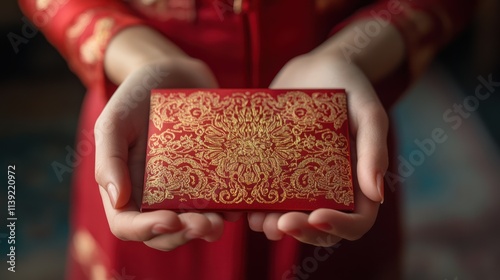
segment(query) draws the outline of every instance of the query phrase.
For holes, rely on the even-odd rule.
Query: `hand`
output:
[[[223,231],[223,220],[220,215],[213,213],[188,213],[178,214],[172,211],[161,210],[145,213],[139,212],[143,187],[143,181],[147,136],[150,89],[155,88],[180,88],[195,87],[210,88],[217,87],[216,81],[208,67],[200,61],[189,58],[181,58],[160,60],[141,66],[126,77],[107,104],[97,121],[95,126],[96,144],[96,162],[95,177],[100,187],[102,200],[110,228],[113,234],[122,240],[142,241],[148,246],[161,250],[171,250],[195,238],[200,238],[210,242],[219,239]]]
[[[388,165],[388,154],[386,141],[388,128],[388,118],[369,80],[356,64],[347,62],[341,54],[335,55],[319,53],[310,53],[293,59],[286,64],[271,84],[271,88],[345,88],[347,92],[351,135],[355,143],[353,147],[353,177],[355,185],[355,213],[346,213],[329,209],[318,209],[309,214],[299,212],[277,213],[249,213],[248,218],[250,227],[255,231],[263,231],[270,240],[278,240],[287,234],[302,242],[320,246],[330,246],[343,239],[354,240],[358,239],[370,229],[375,221],[380,203],[383,202],[383,178]]]

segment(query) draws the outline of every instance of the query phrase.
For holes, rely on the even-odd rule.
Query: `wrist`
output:
[[[202,87],[212,88],[217,86],[217,82],[210,68],[201,60],[186,56],[187,57],[165,57],[152,61],[146,61],[142,64],[137,65],[124,79],[124,83],[134,85],[141,84],[150,90],[156,88],[179,88]]]
[[[395,26],[389,24],[380,30],[377,36],[370,37],[362,33],[374,19],[363,19],[352,23],[326,41],[312,52],[327,59],[341,60],[355,65],[363,71],[373,83],[383,78],[399,67],[405,58],[405,46],[403,38]]]

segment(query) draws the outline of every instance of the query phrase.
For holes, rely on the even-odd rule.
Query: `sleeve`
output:
[[[55,46],[68,63],[70,68],[74,71],[88,88],[99,82],[104,82],[104,76],[103,60],[106,47],[112,37],[126,27],[143,24],[142,20],[122,1],[116,0],[19,0],[20,7],[24,13],[38,29],[44,33],[49,42]]]
[[[380,98],[389,99],[391,103],[426,69],[437,53],[459,33],[465,27],[472,17],[477,4],[474,0],[457,1],[449,0],[380,0],[359,10],[349,18],[334,27],[331,34],[335,33],[351,22],[361,19],[373,19],[372,23],[367,25],[364,31],[366,37],[376,36],[377,28],[382,28],[388,24],[393,24],[400,32],[405,42],[406,50],[405,60],[401,67],[385,80],[375,85],[376,89],[386,95]]]

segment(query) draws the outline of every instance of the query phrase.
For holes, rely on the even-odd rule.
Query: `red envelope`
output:
[[[328,208],[346,211],[354,211],[354,205],[346,93],[342,89],[320,90],[222,89],[161,89],[152,91],[142,210],[146,211],[163,209],[179,211],[310,211],[320,208]]]

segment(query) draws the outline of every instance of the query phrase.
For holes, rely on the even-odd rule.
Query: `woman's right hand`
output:
[[[193,239],[198,238],[208,241],[215,241],[221,237],[223,230],[223,218],[217,213],[186,213],[178,214],[172,211],[163,210],[141,213],[140,209],[143,185],[150,98],[150,90],[154,88],[217,88],[217,83],[210,69],[201,61],[184,56],[174,58],[163,59],[144,64],[128,74],[111,98],[100,115],[95,125],[96,153],[95,178],[99,185],[103,204],[111,231],[117,237],[123,240],[141,241],[150,247],[168,251],[184,244]]]

